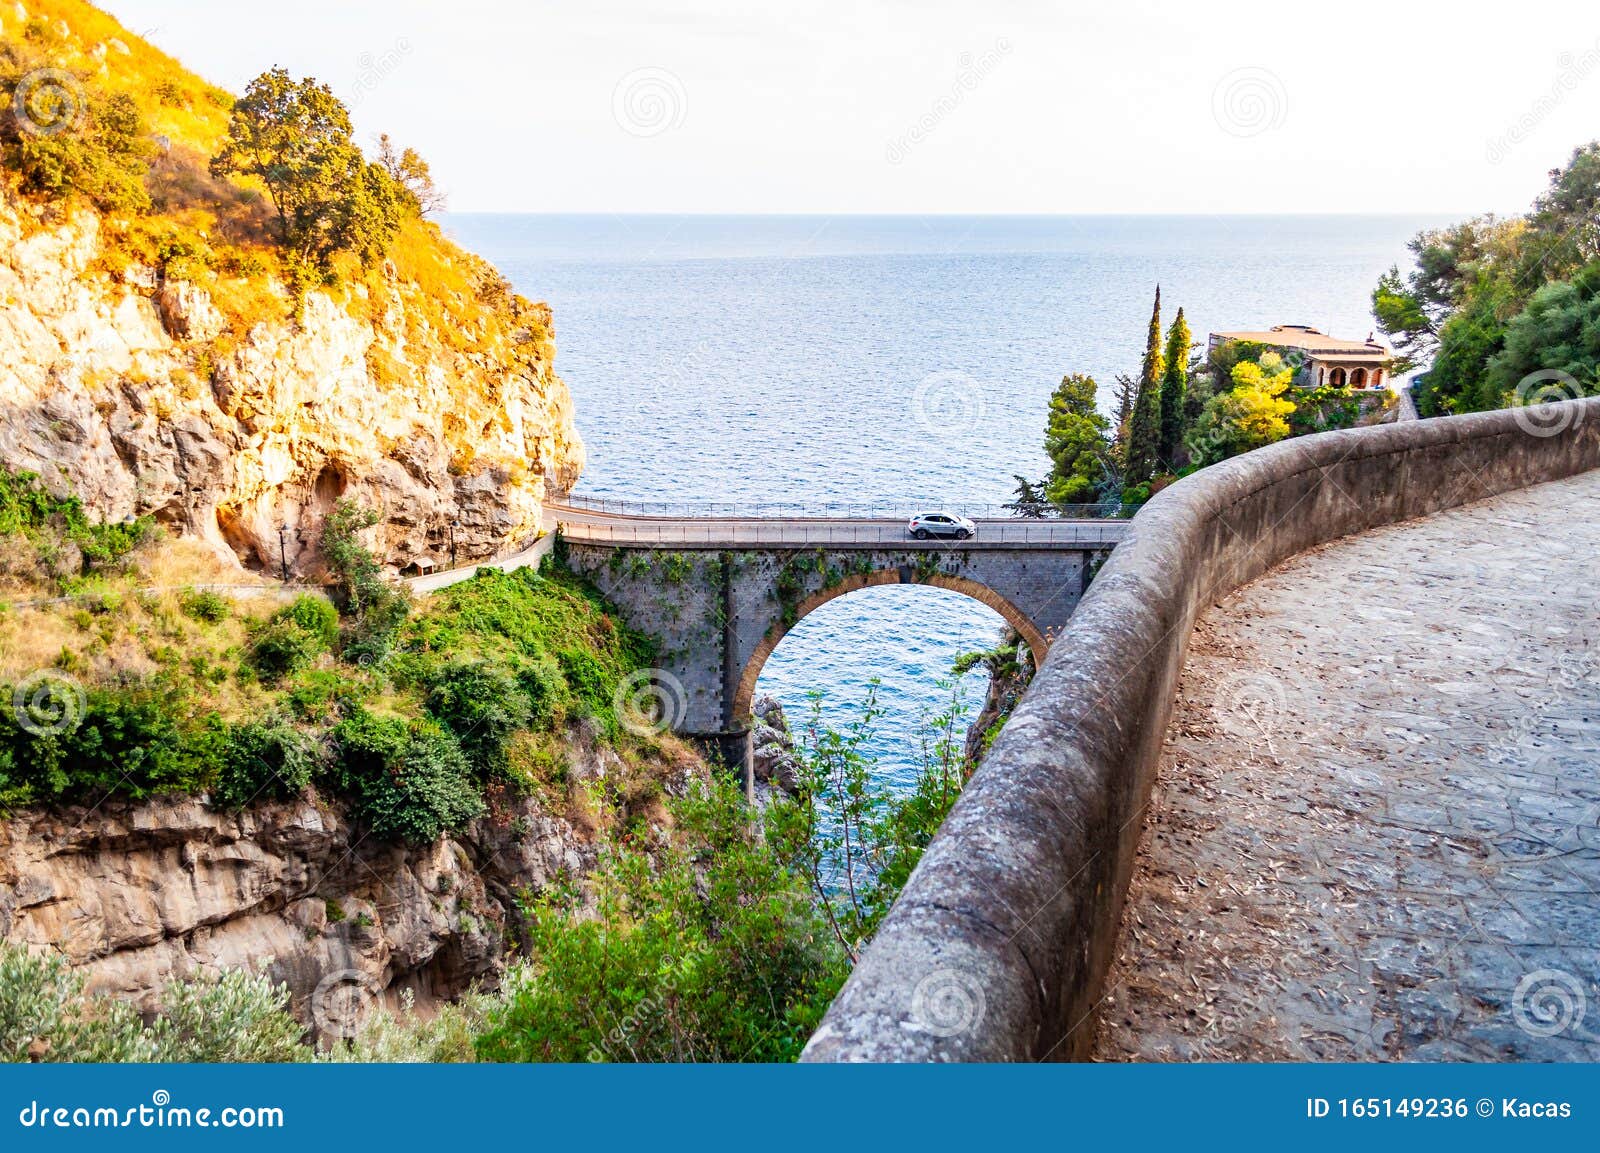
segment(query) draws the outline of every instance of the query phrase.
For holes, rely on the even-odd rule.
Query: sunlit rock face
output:
[[[262,296],[280,303],[267,318],[246,324],[224,315],[208,289],[135,263],[110,271],[102,248],[104,224],[94,212],[40,209],[0,194],[0,454],[8,466],[38,472],[52,489],[76,491],[93,515],[111,519],[150,514],[176,531],[228,546],[246,566],[310,575],[319,569],[320,520],[337,499],[349,498],[377,509],[383,518],[367,542],[392,569],[427,568],[447,561],[452,533],[460,560],[494,554],[535,533],[546,494],[572,486],[584,463],[568,390],[555,371],[549,309],[515,301],[477,332],[459,332],[433,290],[400,278],[391,263],[364,281],[306,293],[297,309],[283,288],[269,284]]]

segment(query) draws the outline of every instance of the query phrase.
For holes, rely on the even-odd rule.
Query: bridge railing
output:
[[[975,502],[924,500],[861,502],[836,501],[798,502],[768,501],[646,501],[568,493],[550,498],[552,508],[564,508],[618,517],[693,519],[828,519],[903,520],[922,513],[941,512],[958,514],[976,520],[1029,520],[1047,523],[1056,519],[1110,519],[1116,507],[1102,504],[1079,504],[1064,506],[1057,517],[1022,517],[1003,504]]]
[[[725,520],[700,518],[675,521],[557,521],[564,538],[581,542],[668,547],[717,546],[748,547],[773,546],[822,547],[831,545],[944,547],[1041,546],[1104,548],[1120,540],[1126,521],[1105,522],[1029,520],[982,525],[976,538],[959,542],[947,538],[913,539],[902,525],[853,521],[813,521],[798,523],[776,519]]]

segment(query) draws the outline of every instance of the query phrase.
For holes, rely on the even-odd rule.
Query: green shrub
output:
[[[430,611],[406,625],[401,644],[409,650],[442,653],[473,651],[503,655],[526,689],[538,723],[546,723],[576,701],[587,711],[609,718],[614,687],[631,672],[654,663],[654,645],[648,638],[616,622],[597,593],[573,575],[553,566],[542,572],[524,568],[509,573],[481,568],[473,579],[449,587],[430,598]]]
[[[80,553],[82,574],[117,563],[156,534],[154,521],[148,517],[107,524],[92,524],[76,496],[55,497],[40,485],[37,474],[0,468],[0,535],[19,534],[32,541],[42,561],[52,568],[70,542]]]
[[[256,628],[249,655],[250,665],[265,682],[273,683],[306,667],[325,649],[320,637],[308,632],[293,621],[275,618]]]
[[[366,687],[337,669],[312,669],[301,672],[287,690],[287,700],[293,714],[302,721],[318,722],[335,720],[359,704],[369,695]]]
[[[389,658],[394,649],[397,633],[410,613],[410,604],[406,592],[384,587],[368,597],[348,630],[341,654],[345,660],[365,666],[380,664]]]
[[[160,1010],[147,1025],[139,1012],[123,1000],[86,995],[83,975],[73,972],[59,955],[33,956],[20,946],[0,944],[0,1062],[296,1062],[310,1059],[314,1052],[300,1040],[305,1030],[288,1012],[289,991],[265,978],[234,970],[215,978],[176,981],[165,986]]]
[[[414,994],[408,989],[401,992],[399,1009],[394,1012],[373,1012],[366,1015],[357,1028],[355,1036],[328,1049],[323,1058],[331,1062],[394,1063],[459,1063],[476,1061],[475,1039],[499,1001],[498,995],[469,991],[454,1002],[441,1005],[428,1017],[414,1012]]]
[[[213,792],[216,801],[225,808],[240,809],[256,801],[287,800],[300,796],[310,784],[317,762],[314,748],[307,738],[291,726],[277,720],[265,723],[249,723],[230,727],[223,747],[217,782]]]
[[[472,782],[470,768],[453,734],[437,724],[378,716],[360,708],[338,724],[333,735],[338,747],[336,779],[340,792],[351,798],[356,815],[367,822],[377,838],[425,844],[461,827],[484,811],[484,804]]]
[[[25,195],[55,199],[81,195],[106,213],[139,213],[151,207],[143,182],[153,147],[136,101],[129,94],[106,95],[78,77],[23,88],[24,77],[50,64],[48,58],[9,39],[0,41],[0,89],[11,95],[0,108],[0,156],[6,168],[16,174],[17,186]]]
[[[292,622],[304,631],[317,639],[323,649],[330,649],[337,643],[339,632],[339,619],[337,611],[329,601],[319,596],[302,594],[291,603],[275,612],[271,620]]]
[[[231,615],[232,605],[228,598],[214,591],[189,589],[181,595],[180,606],[185,615],[193,619],[207,623],[220,623]]]
[[[425,699],[426,710],[455,735],[465,756],[481,778],[500,775],[504,767],[506,744],[516,730],[527,726],[534,712],[520,681],[499,664],[483,661],[453,661],[437,669],[430,678]]]
[[[738,789],[722,784],[707,795],[676,800],[672,811],[684,841],[651,855],[628,849],[609,854],[593,878],[599,904],[591,916],[575,917],[568,903],[554,898],[529,909],[529,966],[508,984],[502,1005],[492,1009],[478,1048],[481,1058],[499,1061],[773,1061],[795,1059],[847,972],[845,956],[780,852],[753,830]]]
[[[568,648],[560,651],[557,656],[567,687],[588,713],[604,718],[611,718],[614,691],[617,683],[616,679],[607,675],[607,670],[592,652],[579,648]]]
[[[255,630],[250,657],[251,665],[266,682],[274,683],[305,668],[335,643],[338,635],[338,618],[336,610],[324,598],[303,594],[289,605],[282,607]]]
[[[224,730],[214,715],[191,720],[181,695],[164,684],[89,689],[69,708],[82,715],[58,733],[50,725],[36,732],[22,726],[15,709],[0,710],[0,798],[8,805],[55,801],[98,800],[111,795],[139,799],[158,794],[194,794],[212,787],[220,758]],[[76,691],[65,687],[62,694],[71,695]],[[0,689],[9,699],[12,688]]]

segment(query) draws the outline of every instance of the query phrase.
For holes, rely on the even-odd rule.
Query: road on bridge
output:
[[[587,542],[686,548],[695,547],[782,546],[839,548],[899,546],[934,549],[1010,548],[1035,549],[1108,549],[1121,541],[1128,530],[1128,521],[1105,519],[1069,520],[977,519],[977,536],[966,541],[945,539],[915,540],[908,534],[905,518],[863,518],[720,516],[711,517],[626,515],[552,504],[546,508],[547,523],[555,523],[568,538]]]

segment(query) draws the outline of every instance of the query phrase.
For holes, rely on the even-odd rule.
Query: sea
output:
[[[452,214],[443,223],[455,239],[494,262],[524,295],[553,306],[560,374],[573,395],[589,462],[576,492],[637,501],[829,507],[996,504],[1010,498],[1019,475],[1037,479],[1047,469],[1042,444],[1047,398],[1065,372],[1092,374],[1109,411],[1117,373],[1137,374],[1154,296],[1160,290],[1164,325],[1182,308],[1198,342],[1210,331],[1305,323],[1341,337],[1364,338],[1373,330],[1369,294],[1382,271],[1407,261],[1406,240],[1443,219],[1393,216],[800,216]],[[883,585],[839,597],[798,622],[764,665],[757,690],[780,700],[794,728],[814,713],[835,726],[858,716],[870,693],[883,711],[868,747],[889,787],[906,788],[923,762],[929,721],[957,698],[974,714],[987,688],[981,668],[952,684],[951,667],[962,653],[994,647],[1003,623],[994,611],[953,591]]]

